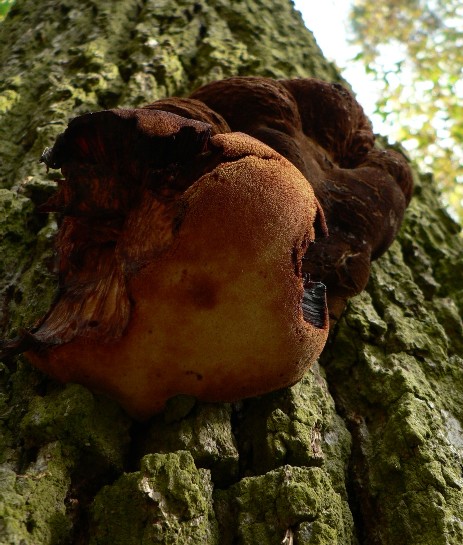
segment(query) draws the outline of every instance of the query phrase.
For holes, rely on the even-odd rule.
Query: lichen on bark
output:
[[[295,544],[461,544],[463,540],[463,439],[462,242],[456,226],[442,208],[431,177],[421,175],[399,240],[374,266],[368,289],[351,303],[333,332],[320,362],[295,387],[231,405],[201,404],[184,397],[172,400],[165,412],[144,424],[134,423],[112,402],[77,385],[62,386],[47,379],[20,358],[0,364],[0,542],[8,544],[106,543],[136,536],[137,543],[257,543],[265,545],[292,539]],[[49,307],[56,285],[50,270],[54,221],[34,211],[53,189],[55,181],[38,161],[44,147],[51,145],[72,116],[115,106],[137,106],[171,94],[184,95],[205,82],[232,75],[262,75],[272,77],[312,76],[340,82],[340,75],[325,59],[288,0],[195,0],[142,0],[66,2],[18,0],[0,29],[0,150],[0,297],[0,332],[3,337],[32,324]]]

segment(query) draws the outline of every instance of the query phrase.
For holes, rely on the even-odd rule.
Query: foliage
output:
[[[365,63],[368,70],[380,84],[383,93],[377,104],[377,111],[390,128],[392,138],[402,142],[419,165],[433,170],[449,204],[463,221],[463,109],[461,105],[463,98],[463,6],[460,0],[394,0],[384,3],[373,0],[354,0],[350,15],[350,23],[353,34],[351,41],[363,49],[357,57]]]
[[[2,21],[13,4],[15,0],[0,0],[0,21]]]

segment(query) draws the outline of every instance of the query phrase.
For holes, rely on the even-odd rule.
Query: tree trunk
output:
[[[59,385],[32,368],[20,357],[0,364],[0,543],[20,545],[75,544],[116,545],[146,544],[347,545],[463,544],[463,404],[462,243],[457,227],[443,209],[431,176],[416,175],[416,191],[399,238],[374,266],[367,290],[353,300],[332,333],[320,360],[295,387],[235,404],[205,404],[182,396],[171,401],[164,413],[141,425],[129,419],[115,403],[78,385]],[[57,286],[49,271],[55,222],[33,210],[54,188],[53,176],[37,160],[74,115],[117,106],[137,106],[170,95],[182,95],[209,81],[233,75],[284,77],[312,76],[338,82],[341,77],[324,57],[288,0],[98,0],[35,1],[19,0],[0,27],[1,52],[0,197],[0,334],[4,338],[31,324],[47,310]]]

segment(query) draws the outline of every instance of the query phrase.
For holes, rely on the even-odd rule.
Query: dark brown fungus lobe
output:
[[[332,84],[315,79],[273,80],[256,77],[237,77],[208,84],[190,95],[223,116],[233,131],[244,131],[270,146],[293,163],[309,181],[323,210],[330,237],[321,239],[309,247],[303,261],[303,270],[314,280],[323,282],[327,288],[328,306],[332,320],[338,319],[348,298],[359,293],[368,281],[371,261],[384,253],[395,238],[412,193],[412,175],[406,159],[398,152],[376,149],[371,125],[360,106],[350,92],[338,84]]]
[[[319,355],[327,338],[328,323],[324,289],[314,282],[305,282],[301,261],[317,230],[324,229],[323,213],[306,178],[278,152],[246,134],[231,132],[223,116],[194,99],[167,99],[141,109],[104,111],[75,118],[50,150],[45,151],[43,160],[50,168],[61,168],[64,178],[56,195],[45,204],[44,210],[59,212],[61,218],[56,245],[60,293],[47,315],[21,339],[6,345],[6,349],[23,351],[31,363],[62,382],[78,382],[118,400],[132,415],[143,419],[162,409],[167,399],[177,394],[190,394],[207,401],[230,401],[267,392],[295,383]]]

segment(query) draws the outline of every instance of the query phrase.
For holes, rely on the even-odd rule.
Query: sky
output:
[[[353,0],[293,0],[296,8],[300,11],[306,25],[313,33],[318,44],[326,57],[339,67],[343,76],[351,85],[356,95],[357,99],[372,122],[375,133],[389,137],[390,142],[396,139],[394,128],[383,122],[379,114],[374,114],[375,108],[375,103],[380,96],[381,91],[378,83],[375,83],[372,76],[367,75],[362,63],[351,61],[359,51],[356,47],[349,45],[347,40],[349,35],[348,16]],[[403,56],[399,48],[392,46],[381,59],[382,64],[394,63]],[[401,142],[404,147],[410,151],[416,146],[413,137]],[[408,120],[409,125],[419,127],[423,120],[419,116]],[[436,126],[436,137],[442,137],[439,132],[443,127]],[[429,165],[433,159],[424,157],[424,162]],[[416,84],[410,87],[412,92],[416,94],[417,88]],[[405,78],[406,72],[402,69],[401,77]],[[453,217],[456,218],[455,211],[449,210]],[[463,82],[459,88],[463,94]],[[460,205],[463,209],[463,198]]]
[[[327,58],[335,62],[342,71],[342,75],[351,85],[356,95],[358,100],[373,123],[375,132],[386,133],[379,117],[374,115],[375,103],[379,92],[377,86],[365,72],[362,64],[351,61],[358,51],[357,47],[351,46],[347,43],[348,29],[348,15],[352,0],[294,0],[295,8],[301,12],[306,25],[313,33],[318,44]]]

